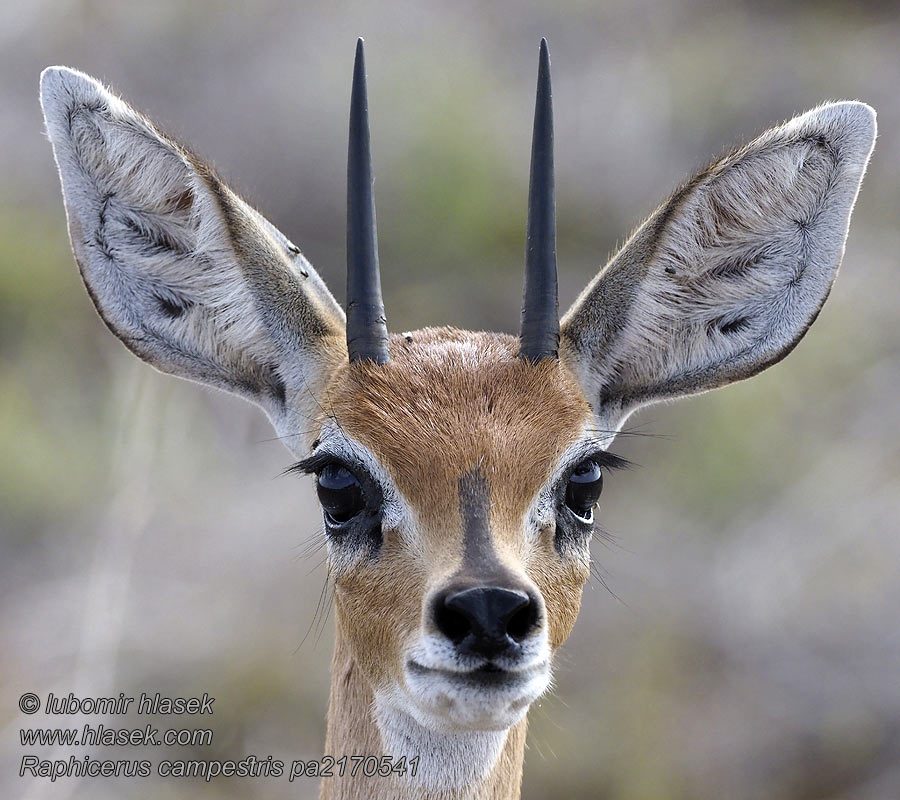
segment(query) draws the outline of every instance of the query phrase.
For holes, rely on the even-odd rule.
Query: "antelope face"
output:
[[[486,730],[510,727],[549,685],[551,653],[568,637],[578,612],[582,587],[588,575],[593,509],[602,486],[602,469],[616,461],[603,450],[609,441],[591,434],[591,411],[574,377],[560,362],[550,359],[534,364],[519,358],[515,337],[431,329],[391,338],[391,359],[387,364],[357,363],[338,371],[322,406],[329,411],[311,456],[298,467],[316,473],[334,579],[339,621],[377,695],[430,728]]]

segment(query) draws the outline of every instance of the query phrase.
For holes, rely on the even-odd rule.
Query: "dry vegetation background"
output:
[[[554,65],[562,305],[566,308],[615,245],[674,185],[713,155],[773,123],[830,98],[862,98],[878,108],[881,135],[854,217],[842,274],[818,322],[794,355],[753,381],[690,401],[643,411],[629,425],[661,437],[628,437],[613,448],[642,466],[608,481],[601,521],[616,543],[594,542],[595,560],[618,599],[597,583],[588,588],[576,631],[559,658],[556,689],[531,715],[524,797],[625,799],[900,798],[900,494],[897,213],[900,196],[900,11],[891,3],[546,2],[231,3],[3,1],[0,7],[0,567],[0,752],[4,798],[312,798],[315,781],[63,780],[53,785],[17,778],[21,692],[214,694],[214,745],[189,754],[197,758],[316,758],[323,742],[332,625],[313,623],[325,575],[320,555],[300,555],[320,526],[310,483],[278,475],[290,459],[260,413],[236,399],[159,375],[132,358],[105,330],[88,302],[69,252],[58,184],[37,101],[40,69],[61,62],[98,76],[208,158],[303,249],[341,299],[343,288],[346,122],[354,39],[366,36],[384,287],[390,324],[395,331],[436,323],[516,331],[521,285],[530,126],[539,36],[549,36]]]

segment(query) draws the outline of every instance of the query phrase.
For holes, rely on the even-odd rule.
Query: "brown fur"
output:
[[[460,476],[477,465],[491,486],[490,524],[494,549],[505,568],[535,584],[545,600],[551,647],[558,648],[569,635],[577,615],[588,565],[559,554],[554,547],[554,530],[544,530],[536,542],[526,541],[524,518],[538,491],[550,477],[561,454],[579,438],[592,413],[573,375],[558,361],[548,359],[535,365],[517,358],[518,342],[514,337],[491,333],[468,333],[444,327],[391,338],[391,362],[345,364],[333,377],[322,405],[346,434],[371,449],[418,516],[415,549],[396,533],[385,529],[381,554],[335,576],[335,593],[340,634],[335,653],[329,728],[329,747],[359,747],[360,737],[368,743],[371,730],[371,688],[403,680],[402,648],[423,624],[423,599],[460,567],[464,550],[457,486]],[[469,797],[518,797],[524,746],[524,723],[514,727],[495,772],[504,776]],[[367,796],[377,788],[369,782]]]

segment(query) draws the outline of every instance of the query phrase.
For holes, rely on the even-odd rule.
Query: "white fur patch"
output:
[[[495,658],[493,664],[506,670],[502,675],[502,682],[494,685],[486,681],[492,674],[482,676],[473,671],[487,662],[477,657],[461,656],[451,642],[436,633],[422,632],[406,651],[405,686],[392,696],[398,706],[414,717],[421,725],[440,730],[496,730],[508,728],[520,720],[534,701],[547,690],[551,682],[550,651],[545,625],[539,633],[522,642],[521,654],[514,660]]]
[[[374,714],[385,752],[397,759],[404,756],[408,758],[419,756],[419,765],[416,779],[426,791],[433,792],[463,789],[486,779],[496,764],[505,744],[508,731],[440,731],[425,727],[382,695],[376,695]]]

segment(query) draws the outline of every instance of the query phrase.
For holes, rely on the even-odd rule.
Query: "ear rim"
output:
[[[284,387],[276,385],[290,361],[304,361],[308,366],[296,368],[303,384],[294,394],[310,393],[308,374],[317,376],[316,384],[328,378],[341,362],[345,314],[320,277],[299,250],[270,221],[226,186],[208,165],[89,74],[66,66],[49,66],[40,75],[40,101],[62,191],[71,248],[83,283],[98,315],[113,335],[132,353],[158,371],[232,393],[263,408],[278,428],[290,410],[285,402],[274,402]],[[239,379],[229,379],[227,365],[204,373],[177,363],[163,352],[139,345],[140,339],[126,329],[132,321],[123,316],[121,326],[114,316],[123,312],[110,305],[114,300],[100,298],[94,283],[98,281],[97,268],[88,264],[89,254],[83,250],[87,241],[82,223],[92,215],[90,190],[93,179],[79,158],[70,128],[71,120],[80,107],[108,116],[108,122],[145,138],[149,147],[157,146],[166,158],[177,159],[185,171],[185,183],[209,217],[209,224],[221,229],[222,246],[231,248],[237,263],[241,253],[229,218],[238,215],[244,224],[255,225],[262,237],[292,255],[283,259],[286,281],[291,274],[299,278],[295,291],[305,296],[309,305],[320,317],[321,331],[307,337],[308,343],[317,342],[319,347],[286,347],[265,322],[266,312],[257,293],[252,292],[246,313],[257,317],[277,351],[281,350],[281,366],[272,366],[276,380],[270,393],[242,384]],[[253,269],[239,269],[238,280],[247,284]],[[121,267],[126,273],[136,268],[125,259]],[[203,249],[203,234],[198,232],[198,248]]]
[[[843,258],[851,217],[877,137],[876,111],[862,101],[837,101],[822,104],[777,126],[768,129],[744,146],[713,162],[681,186],[640,225],[611,259],[591,280],[564,315],[561,324],[561,357],[578,377],[587,398],[599,416],[624,418],[642,406],[709,391],[753,376],[784,359],[796,346],[816,320],[829,295]],[[837,194],[846,198],[846,210],[841,227],[836,257],[818,305],[808,313],[789,341],[776,342],[772,353],[749,368],[741,353],[719,372],[715,381],[701,381],[695,386],[688,381],[659,392],[657,386],[639,387],[637,392],[622,391],[622,387],[604,380],[602,361],[591,354],[617,342],[615,336],[628,324],[636,296],[643,290],[661,237],[682,203],[695,190],[701,190],[742,159],[770,145],[783,146],[802,141],[811,136],[827,138],[829,147],[841,147],[840,157],[834,160],[843,182]],[[628,268],[630,258],[637,278],[630,286],[624,287],[609,279],[619,270]],[[588,343],[593,330],[601,341],[592,350]]]

